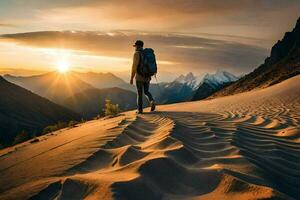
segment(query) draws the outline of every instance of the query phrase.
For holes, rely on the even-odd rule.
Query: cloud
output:
[[[82,7],[86,6],[104,8],[113,7],[117,10],[126,10],[134,16],[145,13],[154,15],[153,11],[165,11],[165,13],[159,13],[162,15],[167,15],[173,12],[177,13],[188,13],[186,14],[196,13],[198,14],[210,12],[216,12],[216,14],[220,14],[228,12],[236,11],[243,12],[246,10],[248,11],[277,10],[283,9],[287,7],[291,7],[299,4],[298,0],[288,0],[284,1],[278,0],[238,0],[240,1],[232,0],[226,0],[226,3],[218,0],[168,0],[160,1],[162,0],[154,0],[150,1],[146,0],[128,0],[125,2],[122,0],[112,0],[108,1],[102,0],[55,0],[49,1],[31,0],[27,0],[26,3],[19,3],[19,5],[24,6],[26,5],[40,9],[62,8],[75,7]],[[11,0],[16,2],[18,0]]]
[[[284,32],[292,27],[298,17],[300,10],[300,5],[299,0],[288,0],[284,1],[278,0],[228,0],[224,1],[216,0],[150,0],[112,0],[108,1],[102,0],[54,0],[50,1],[30,0],[25,1],[11,0],[10,3],[4,3],[0,1],[0,18],[19,21],[21,20],[24,24],[22,27],[24,31],[33,30],[100,30],[105,31],[129,29],[131,30],[154,31],[160,32],[203,33],[233,35],[270,39],[274,41],[281,37]]]
[[[0,27],[16,27],[16,25],[15,24],[5,23],[1,23],[0,21]]]
[[[9,75],[22,76],[27,76],[38,75],[48,72],[46,71],[38,70],[34,70],[18,68],[0,68],[0,75],[11,74]]]
[[[101,1],[93,1],[76,1],[68,6],[62,3],[58,4],[50,3],[49,7],[35,11],[36,22],[43,24],[47,24],[48,27],[61,29],[63,26],[65,29],[106,30],[135,29],[146,31],[175,32],[184,32],[209,33],[246,36],[276,40],[283,34],[283,32],[291,27],[298,17],[300,9],[300,5],[299,1],[293,0],[281,1],[275,0],[239,0],[241,1],[231,0],[224,1],[214,0],[209,1],[203,0],[154,0],[150,1],[146,0],[131,0],[125,1],[121,0]],[[273,28],[280,24],[279,30]]]
[[[132,44],[136,39],[140,39],[144,40],[146,46],[154,48],[158,59],[162,61],[160,65],[161,69],[165,71],[177,71],[180,73],[191,71],[200,74],[209,72],[213,72],[218,69],[227,70],[237,74],[249,72],[262,63],[268,53],[267,49],[250,44],[239,42],[180,34],[164,34],[141,32],[128,32],[123,31],[106,33],[102,32],[74,32],[69,31],[61,32],[35,32],[18,34],[2,35],[2,39],[8,39],[20,44],[30,46],[42,48],[60,48],[76,50],[83,54],[99,56],[106,56],[124,59],[131,59],[133,51]]]

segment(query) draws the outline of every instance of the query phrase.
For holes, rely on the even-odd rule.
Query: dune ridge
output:
[[[10,177],[0,181],[0,199],[7,199],[187,199],[297,199],[300,192],[300,143],[299,139],[300,99],[300,75],[276,85],[265,89],[212,100],[168,105],[159,107],[159,111],[136,116],[132,111],[116,118],[91,121],[76,128],[62,131],[54,136],[47,135],[44,140],[36,144],[26,144],[13,152],[0,157],[0,166],[5,162],[10,164],[10,168],[0,168],[1,177]],[[14,163],[24,155],[31,154],[36,146],[51,148],[57,141],[68,139],[72,141],[77,138],[83,138],[49,151],[22,164]],[[42,159],[45,163],[39,162],[44,171],[34,175],[29,173],[17,174],[21,170],[30,170],[34,162]],[[48,168],[47,164],[52,166]]]

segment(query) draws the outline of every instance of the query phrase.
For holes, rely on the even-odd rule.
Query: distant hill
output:
[[[50,72],[45,74],[33,76],[25,77],[21,77],[8,75],[4,75],[4,78],[10,82],[11,82],[29,90],[41,96],[45,97],[54,102],[62,105],[66,98],[90,88],[94,87],[83,81],[76,76],[70,73],[65,74],[61,74],[57,72]]]
[[[204,99],[223,88],[229,85],[238,80],[238,77],[228,72],[224,71],[218,71],[217,73],[213,74],[206,74],[203,79],[201,83],[199,84],[198,88],[195,93],[192,100],[199,100]]]
[[[63,121],[67,122],[73,120],[80,120],[81,116],[69,110],[31,92],[7,81],[2,77],[0,76],[0,143],[3,145],[10,145],[13,141],[16,135],[22,131],[26,131],[30,134],[40,134],[43,128],[49,125],[55,124],[59,121]]]
[[[78,78],[87,83],[91,85],[96,88],[100,89],[107,88],[117,87],[129,90],[135,90],[135,87],[126,82],[120,78],[111,73],[100,73],[88,72],[86,73],[74,72],[72,73],[78,77],[76,78]]]
[[[5,75],[4,78],[33,92],[63,106],[68,107],[74,111],[82,114],[84,118],[89,119],[103,113],[104,106],[105,104],[105,99],[109,99],[114,103],[119,104],[122,110],[126,110],[134,108],[136,104],[136,93],[120,88],[128,88],[135,89],[135,87],[130,85],[121,79],[110,73],[96,73],[90,72],[86,73],[70,72],[66,74],[62,74],[55,72],[51,72],[45,74],[27,77],[20,77],[8,75]]]
[[[116,88],[99,89],[91,88],[93,89],[88,89],[80,93],[75,94],[67,99],[64,104],[70,109],[82,114],[85,118],[90,119],[100,114],[103,114],[103,110],[105,106],[105,100],[109,98],[113,104],[118,104],[121,110],[127,110],[132,109],[136,107],[136,95],[134,92],[114,87]]]
[[[236,82],[225,88],[217,92],[209,98],[231,95],[234,94],[248,91],[259,88],[264,88],[275,84],[294,76],[300,74],[300,18],[299,18],[294,29],[290,32],[285,33],[283,39],[278,41],[272,48],[270,56],[265,60],[265,62],[253,71]]]

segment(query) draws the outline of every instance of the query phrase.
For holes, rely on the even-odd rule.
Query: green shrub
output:
[[[75,121],[71,121],[68,123],[68,127],[74,127],[80,122]]]
[[[43,129],[43,134],[50,133],[48,132],[53,132],[55,128],[53,127],[55,126],[48,126]]]
[[[69,125],[65,122],[58,122],[56,126],[57,126],[57,129],[61,129],[66,127]]]
[[[119,105],[118,104],[114,104],[110,101],[112,100],[106,99],[105,107],[104,112],[105,116],[115,117],[116,116],[120,113]]]
[[[58,123],[54,125],[48,126],[47,127],[43,129],[43,134],[46,134],[47,133],[56,131],[60,129],[66,128],[68,125],[66,122],[58,122]]]

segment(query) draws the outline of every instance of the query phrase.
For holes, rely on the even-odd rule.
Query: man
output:
[[[135,51],[133,59],[133,60],[130,83],[132,86],[134,78],[136,79],[137,97],[138,114],[142,114],[143,112],[143,92],[149,100],[151,108],[151,112],[155,110],[155,105],[154,100],[149,90],[150,83],[151,77],[146,77],[138,73],[139,72],[138,68],[140,67],[142,60],[142,54],[144,43],[143,41],[139,40],[137,40],[133,46],[135,47]]]

